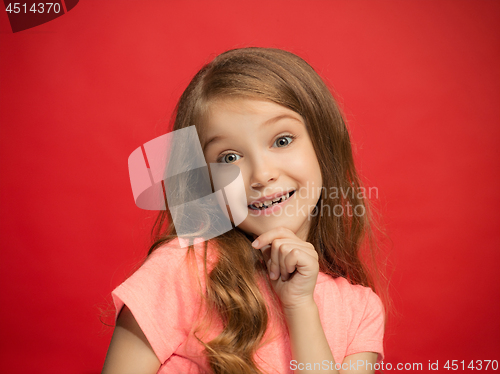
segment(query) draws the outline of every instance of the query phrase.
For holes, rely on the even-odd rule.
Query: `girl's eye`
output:
[[[217,162],[222,163],[232,163],[238,160],[241,156],[238,155],[234,153],[227,153],[229,154],[222,155],[217,161]]]
[[[285,147],[292,143],[295,137],[291,135],[285,135],[287,136],[282,136],[277,139],[274,144],[277,146],[275,147]]]
[[[296,137],[297,136],[291,135],[293,134],[288,134],[278,137],[274,143],[273,146],[280,148],[286,147],[292,143]],[[233,163],[240,159],[242,157],[241,156],[234,153],[225,153],[227,154],[222,154],[216,161],[219,163]]]

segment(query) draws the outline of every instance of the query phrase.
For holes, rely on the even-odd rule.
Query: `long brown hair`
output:
[[[366,242],[366,248],[373,248],[372,214],[367,199],[359,193],[363,187],[355,169],[349,134],[342,114],[335,99],[321,78],[307,62],[292,53],[277,49],[252,47],[232,50],[223,53],[202,68],[194,77],[180,98],[173,116],[173,131],[194,125],[203,139],[203,119],[212,100],[230,97],[245,97],[271,101],[290,109],[301,115],[305,122],[319,162],[324,189],[311,218],[310,230],[307,241],[313,244],[319,255],[320,271],[336,277],[344,277],[352,283],[370,287],[375,291],[375,284],[361,257],[361,249]],[[269,309],[257,284],[258,279],[267,279],[260,252],[253,249],[246,234],[236,228],[214,239],[218,253],[218,261],[210,274],[206,274],[206,301],[209,308],[219,316],[223,324],[223,332],[210,342],[203,342],[211,367],[215,373],[261,373],[252,357],[262,341],[269,319]],[[159,213],[152,231],[153,240],[148,255],[160,246],[176,237],[170,214],[167,210]],[[348,205],[358,208],[364,214],[348,214]],[[334,214],[336,208],[342,207],[343,214]],[[332,187],[345,193],[329,193]],[[325,209],[329,209],[329,214],[324,214]]]

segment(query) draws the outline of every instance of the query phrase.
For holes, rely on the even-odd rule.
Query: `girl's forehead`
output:
[[[281,118],[288,117],[304,123],[303,118],[297,113],[283,106],[268,100],[244,97],[235,97],[233,98],[225,98],[214,100],[208,104],[208,109],[206,113],[206,123],[208,126],[207,130],[211,127],[215,127],[218,125],[223,125],[225,121],[243,120],[247,120],[246,122],[254,121],[255,123],[271,121],[276,118]]]

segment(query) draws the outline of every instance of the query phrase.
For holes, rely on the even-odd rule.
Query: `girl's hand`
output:
[[[252,244],[253,247],[262,251],[268,268],[271,283],[279,298],[284,309],[285,313],[307,305],[314,305],[314,301],[313,294],[319,271],[318,255],[313,245],[298,238],[291,230],[281,227],[271,230],[257,237]]]

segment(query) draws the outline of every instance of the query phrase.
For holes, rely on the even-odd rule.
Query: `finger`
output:
[[[318,254],[317,253],[314,246],[311,243],[300,240],[301,241],[296,242],[298,248],[300,248],[300,249],[314,257],[317,257]]]
[[[290,230],[283,227],[279,227],[270,230],[260,235],[256,239],[252,244],[253,248],[259,249],[268,244],[271,244],[275,239],[282,238],[296,239],[299,240],[295,234]]]
[[[307,253],[297,248],[290,250],[284,260],[284,266],[287,272],[292,273],[296,270],[302,275],[306,275],[315,273],[319,269],[319,265],[316,259]]]
[[[304,246],[300,243],[295,242],[297,241],[291,241],[288,239],[277,239],[273,241],[271,248],[271,256],[270,273],[272,272],[275,277],[271,277],[271,279],[277,279],[280,275],[283,281],[289,279],[289,273],[286,269],[284,263],[284,259],[291,250],[295,248],[300,248]],[[293,273],[293,269],[290,273]]]
[[[289,279],[291,274],[294,273],[298,265],[297,260],[299,256],[307,256],[314,260],[311,255],[305,252],[306,248],[300,246],[295,243],[285,243],[280,246],[280,271],[282,280],[285,281]]]
[[[269,266],[269,273],[270,277],[272,280],[276,280],[279,278],[280,274],[280,247],[282,244],[282,240],[278,239],[277,239],[272,242],[270,253],[270,258],[271,262]]]
[[[289,279],[289,273],[293,273],[295,271],[295,267],[289,269],[286,265],[285,260],[288,256],[289,253],[296,248],[295,243],[284,243],[280,245],[279,250],[279,265],[281,276],[282,281],[285,281]]]
[[[297,248],[293,248],[293,249],[289,251],[285,257],[283,259],[283,266],[288,275],[292,273],[295,272],[295,271],[299,265],[299,256],[301,255],[301,251]]]
[[[273,273],[274,277],[270,275],[272,279],[277,279],[280,275],[283,281],[289,279],[291,272],[292,274],[296,269],[291,269],[286,266],[284,260],[290,251],[297,249],[306,253],[310,257],[317,262],[317,254],[314,250],[310,248],[309,243],[292,241],[288,239],[277,239],[273,241],[271,248],[271,262],[269,266],[269,271]]]

